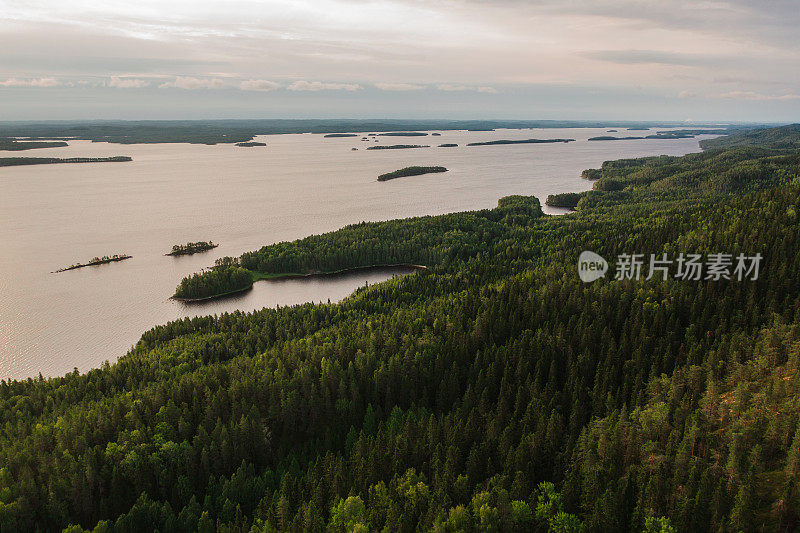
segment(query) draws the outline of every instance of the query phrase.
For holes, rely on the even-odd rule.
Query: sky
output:
[[[125,2],[80,0],[58,1],[0,0],[0,120],[95,119],[318,118],[359,117],[417,118],[627,120],[800,122],[800,8],[797,0],[666,1],[630,0],[170,0]]]

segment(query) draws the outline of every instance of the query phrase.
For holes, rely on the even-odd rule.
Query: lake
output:
[[[245,295],[201,304],[186,305],[169,299],[182,277],[212,265],[217,257],[239,255],[263,245],[333,230],[348,224],[494,207],[500,197],[512,194],[536,195],[543,202],[548,194],[590,189],[591,183],[579,177],[582,169],[599,166],[604,160],[662,154],[677,155],[699,151],[698,138],[668,140],[586,141],[590,137],[605,134],[606,129],[500,130],[489,132],[445,131],[438,137],[378,137],[379,143],[352,138],[326,138],[317,134],[258,136],[269,146],[245,148],[228,145],[149,144],[125,145],[71,141],[69,147],[0,153],[0,157],[99,157],[128,154],[134,162],[44,165],[0,168],[0,379],[62,375],[76,367],[82,372],[123,355],[150,327],[183,317],[341,299],[366,282],[375,284],[399,272],[385,269],[336,277],[259,282]],[[450,172],[378,182],[376,176],[410,165],[445,166]],[[211,239],[221,246],[206,253],[180,257],[164,257],[173,245]],[[55,270],[99,255],[132,254],[131,260],[53,274]],[[465,147],[468,142],[530,138],[574,138],[576,142]],[[430,144],[431,148],[396,150],[364,150],[375,144]],[[459,143],[458,148],[437,148],[441,143]],[[619,136],[644,133],[620,131]]]

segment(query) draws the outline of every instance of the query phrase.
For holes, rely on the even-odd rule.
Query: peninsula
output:
[[[581,193],[568,192],[568,193],[553,194],[548,196],[545,202],[547,206],[556,207],[574,209],[582,197]]]

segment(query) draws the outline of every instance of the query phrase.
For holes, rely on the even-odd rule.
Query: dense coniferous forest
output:
[[[794,531],[800,524],[800,224],[800,152],[786,145],[737,148],[774,130],[726,138],[726,147],[686,156],[618,160],[586,174],[597,181],[573,214],[543,216],[536,198],[503,198],[496,209],[350,226],[336,232],[264,247],[194,278],[201,287],[215,271],[297,272],[400,262],[426,264],[428,269],[372,286],[337,304],[297,306],[182,320],[151,329],[119,362],[82,374],[0,383],[0,522],[5,530],[142,531]],[[616,280],[620,254],[764,256],[758,276],[692,280],[661,277]],[[581,283],[575,266],[582,250],[593,250],[613,263],[608,275],[592,283]]]

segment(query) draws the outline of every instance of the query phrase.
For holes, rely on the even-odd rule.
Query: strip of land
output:
[[[484,146],[503,145],[526,144],[555,143],[566,143],[574,141],[574,139],[562,139],[536,139],[514,140],[499,140],[483,142],[468,143],[467,146]]]
[[[234,144],[238,147],[260,147],[267,146],[267,144],[263,142],[251,141],[247,142],[241,142]]]
[[[133,159],[128,156],[114,156],[108,157],[91,158],[87,157],[63,158],[49,158],[27,157],[0,158],[0,167],[29,165],[52,164],[79,163],[121,162],[129,162]]]
[[[47,148],[64,147],[68,146],[68,143],[60,140],[56,141],[35,141],[11,139],[0,139],[0,151],[21,151],[25,150]]]
[[[388,132],[386,133],[381,133],[377,135],[381,136],[404,137],[414,137],[427,136],[429,133],[421,132]]]
[[[411,166],[378,176],[377,181],[386,181],[398,178],[422,175],[432,173],[438,173],[447,172],[447,168],[440,166],[422,167],[424,166]]]
[[[58,273],[81,268],[106,264],[126,260],[132,258],[132,256],[124,254],[117,254],[110,256],[96,257],[85,263],[77,263],[67,267],[56,270],[52,273]]]
[[[218,245],[210,241],[202,241],[198,242],[192,242],[182,245],[173,245],[171,252],[164,255],[171,256],[192,255],[196,253],[204,252],[218,247]]]
[[[424,148],[428,148],[428,145],[407,145],[404,144],[400,145],[383,145],[371,146],[365,149],[370,150],[377,150],[398,149],[403,149]]]

